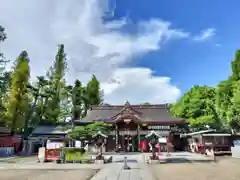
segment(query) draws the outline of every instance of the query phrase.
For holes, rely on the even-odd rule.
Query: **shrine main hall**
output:
[[[179,151],[184,150],[185,144],[186,143],[184,139],[180,138],[180,134],[188,132],[188,127],[186,124],[184,119],[173,117],[170,113],[168,104],[132,105],[128,102],[124,105],[114,105],[92,106],[88,112],[85,118],[81,120],[75,120],[75,125],[86,125],[98,121],[103,121],[109,125],[110,131],[107,138],[106,151],[140,151],[145,152],[149,151],[148,142],[146,135],[154,131],[159,135],[159,143],[166,144],[166,142],[171,143],[174,150]],[[132,148],[128,149],[129,145]]]

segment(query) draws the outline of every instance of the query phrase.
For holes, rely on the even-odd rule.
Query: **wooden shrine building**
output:
[[[144,137],[148,134],[153,130],[159,134],[163,139],[165,138],[167,142],[170,142],[175,150],[184,150],[185,143],[184,143],[182,138],[180,138],[180,134],[188,132],[188,127],[185,123],[184,119],[174,117],[170,115],[168,104],[148,105],[132,105],[128,102],[124,105],[119,105],[115,106],[110,105],[98,106],[92,106],[87,115],[84,119],[80,120],[75,120],[75,124],[82,126],[98,121],[103,121],[110,125],[110,133],[107,139],[106,151],[127,151],[127,147],[131,144],[131,151],[149,151],[147,139]]]

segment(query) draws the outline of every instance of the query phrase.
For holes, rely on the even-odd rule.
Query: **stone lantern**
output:
[[[96,156],[96,160],[104,160],[104,157],[102,155],[103,147],[106,143],[106,141],[107,135],[104,134],[100,131],[97,132],[97,133],[92,136],[93,137],[95,142],[95,146],[96,146],[98,151],[98,155]]]

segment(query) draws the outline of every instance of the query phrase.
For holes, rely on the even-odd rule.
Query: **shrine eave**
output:
[[[168,121],[170,120],[164,121],[164,120],[148,121],[140,121],[139,120],[140,124],[153,125],[164,125],[179,124],[184,124],[185,122],[185,120],[184,119],[180,119],[178,120],[174,120]],[[100,121],[102,121],[109,124],[115,124],[119,121],[115,122],[117,121],[110,119],[104,119],[102,120],[94,120],[90,121],[82,120],[75,120],[74,122],[77,124],[85,124],[92,123]]]

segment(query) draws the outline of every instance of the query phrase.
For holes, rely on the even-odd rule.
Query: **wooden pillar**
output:
[[[118,138],[119,138],[118,132],[118,128],[117,124],[115,124],[115,128],[116,136],[115,138],[116,142],[115,140],[116,146],[115,144],[116,148],[116,150],[117,152],[119,148],[119,144],[118,146],[119,142]]]
[[[138,145],[138,151],[141,151],[140,144],[140,125],[138,123],[137,131]]]

